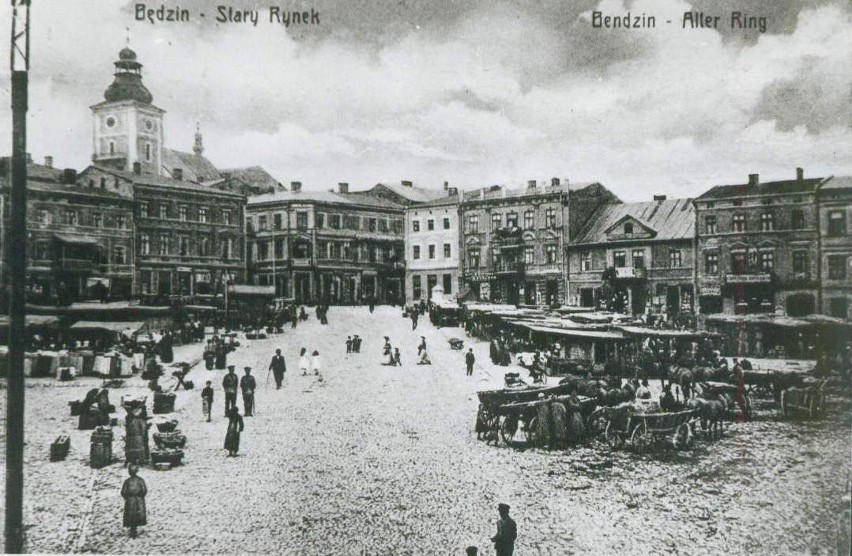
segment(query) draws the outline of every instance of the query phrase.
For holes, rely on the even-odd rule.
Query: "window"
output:
[[[420,221],[418,220],[412,220],[412,231],[415,232],[419,232],[420,230]]]
[[[548,228],[556,228],[556,208],[547,208],[545,214],[545,226]]]
[[[479,231],[478,227],[479,219],[478,215],[470,215],[468,219],[468,232],[474,234],[478,233]]]
[[[330,216],[330,228],[337,230],[341,229],[341,215],[337,214],[334,214]]]
[[[116,228],[121,229],[125,229],[126,227],[126,220],[125,215],[121,214],[120,214],[116,216]]]
[[[167,204],[163,203],[161,203],[158,208],[159,208],[159,218],[162,219],[168,219],[169,215],[169,208]]]
[[[735,214],[732,218],[732,230],[735,232],[746,232],[746,220],[744,214]]]
[[[75,210],[66,210],[64,214],[65,225],[76,225],[77,221],[77,214]]]
[[[315,217],[315,227],[318,229],[323,229],[325,228],[325,224],[326,216],[324,213],[317,213]]]
[[[800,230],[805,227],[804,212],[800,209],[793,209],[791,212],[791,229],[796,230]]]
[[[774,215],[771,213],[762,213],[760,216],[761,231],[774,231]]]
[[[412,277],[412,294],[414,299],[420,299],[422,295],[421,277],[416,275]]]
[[[296,213],[296,225],[297,229],[302,230],[306,230],[308,227],[308,212],[304,211],[300,211]]]
[[[718,253],[713,252],[709,253],[705,253],[705,273],[712,275],[717,275],[719,271],[719,266]]]
[[[257,244],[257,260],[267,260],[269,255],[269,241],[258,241]]]
[[[351,249],[350,245],[348,242],[343,244],[342,257],[343,259],[347,260],[351,260],[352,258],[353,253]]]
[[[264,213],[264,215],[260,215],[258,218],[258,231],[262,231],[267,229],[267,217]]]
[[[124,265],[127,261],[126,254],[126,248],[123,246],[116,246],[114,249],[113,258],[114,264]]]
[[[372,232],[376,232],[377,230],[377,219],[375,218],[369,218],[368,221],[368,231]]]
[[[150,236],[146,233],[141,233],[140,236],[140,253],[143,255],[150,255]]]
[[[512,228],[518,228],[519,217],[518,213],[513,211],[507,214],[507,219],[506,226]]]
[[[794,273],[806,273],[808,270],[808,251],[794,251],[792,254],[792,265]]]
[[[202,223],[206,223],[207,221],[207,208],[205,207],[199,207],[198,212],[198,222]]]
[[[613,263],[616,268],[621,268],[626,267],[626,251],[615,251],[613,254]]]
[[[339,258],[340,249],[339,248],[339,244],[335,242],[330,242],[328,246],[328,259],[335,259]]]
[[[830,211],[828,215],[828,236],[837,237],[845,235],[845,215],[844,211]]]
[[[436,247],[434,244],[430,244],[428,247],[428,258],[431,259],[435,259]]]
[[[645,268],[644,255],[644,250],[633,250],[631,254],[632,258],[632,266],[636,268],[643,269]]]
[[[185,236],[181,236],[179,239],[179,255],[184,256],[189,255],[189,238]]]
[[[444,243],[443,246],[443,255],[445,259],[449,259],[452,255],[451,250],[451,244],[449,243]]]
[[[202,236],[199,240],[199,247],[198,252],[199,256],[205,256],[205,257],[210,255],[210,240],[207,236]]]
[[[109,154],[111,155],[115,154],[115,143],[111,141],[110,140],[108,150],[109,148]]]
[[[402,219],[395,218],[391,220],[392,228],[392,232],[396,234],[402,234],[404,229],[404,223]]]
[[[39,223],[42,225],[49,225],[51,222],[50,212],[44,208],[39,211]]]
[[[494,213],[496,214],[492,214],[491,220],[492,224],[491,228],[493,232],[501,228],[502,222],[502,215],[498,213]]]
[[[524,263],[528,265],[534,264],[534,246],[530,245],[526,245],[528,246],[524,246]]]
[[[705,217],[705,233],[709,234],[713,234],[717,233],[717,217],[714,215],[709,215]]]
[[[184,205],[180,205],[182,206],[179,206],[179,221],[184,222],[188,220],[188,207]]]
[[[470,247],[468,253],[468,267],[474,269],[480,267],[481,263],[481,253],[479,247]]]
[[[591,253],[582,253],[580,256],[580,261],[581,271],[591,271],[592,268]]]
[[[633,224],[631,223],[625,223],[624,226],[624,233],[627,234],[632,234],[634,230]]]
[[[545,246],[545,262],[548,264],[553,264],[557,262],[557,245],[553,244],[549,244]]]
[[[35,243],[35,251],[33,257],[36,260],[44,260],[48,258],[48,246],[47,242],[43,241],[39,241]]]
[[[231,258],[233,253],[233,238],[226,238],[222,243],[222,258],[227,259]]]
[[[682,267],[682,253],[680,249],[671,249],[669,252],[669,256],[670,268],[678,268]]]
[[[845,279],[847,275],[846,271],[847,257],[843,255],[832,255],[827,257],[828,265],[828,278],[834,280],[840,280]]]
[[[442,284],[445,296],[446,295],[452,294],[452,274],[442,274]]]
[[[766,271],[771,271],[774,267],[774,253],[770,251],[759,252],[759,265],[761,270]]]
[[[145,151],[146,161],[150,162],[152,159],[152,146],[150,143],[146,143],[145,146]]]
[[[421,248],[419,245],[415,245],[414,247],[413,245],[413,252],[412,256],[414,260],[420,259],[421,252]]]
[[[232,214],[230,210],[225,209],[221,211],[222,217],[222,222],[227,225],[231,225],[232,223]]]
[[[524,212],[524,226],[523,226],[525,230],[530,230],[534,229],[534,210],[528,210]]]
[[[746,269],[746,257],[745,253],[740,252],[736,253],[733,253],[731,258],[732,266],[732,272],[737,275],[744,274]]]
[[[158,255],[168,255],[170,250],[169,242],[170,238],[169,234],[163,234],[165,233],[159,235],[158,250]]]
[[[274,259],[280,259],[284,257],[284,240],[281,238],[276,238],[274,242]]]
[[[450,219],[449,217],[444,217],[443,220],[443,228],[444,230],[448,230],[451,228]]]
[[[428,219],[427,222],[427,228],[429,231],[433,231],[435,227],[434,224],[434,219]]]
[[[138,213],[139,217],[148,217],[149,213],[148,207],[148,203],[146,202],[139,202],[138,207]]]
[[[97,228],[101,228],[103,224],[103,216],[100,212],[96,212],[92,214],[92,226]]]
[[[848,317],[847,313],[848,311],[848,300],[843,297],[838,297],[830,299],[830,312],[831,316],[844,319]]]
[[[388,220],[384,218],[378,220],[379,227],[379,231],[385,233],[389,232],[389,227]]]

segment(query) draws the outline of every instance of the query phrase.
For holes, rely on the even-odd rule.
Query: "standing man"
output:
[[[286,371],[286,363],[284,358],[281,354],[281,350],[276,348],[275,354],[272,359],[269,368],[273,373],[277,389],[281,389],[284,375]]]
[[[125,501],[123,516],[123,525],[130,528],[130,538],[137,538],[137,527],[147,525],[145,499],[147,492],[147,488],[143,479],[137,476],[138,467],[135,463],[130,465],[128,471],[130,476],[123,484],[121,491],[121,495]]]
[[[475,364],[475,356],[471,347],[465,356],[466,369],[467,369],[466,375],[471,376],[473,372],[474,362]]]
[[[222,383],[225,395],[225,415],[226,417],[230,415],[230,409],[236,407],[236,394],[239,380],[235,373],[235,365],[228,365],[228,372],[225,376]]]
[[[253,416],[254,404],[254,394],[256,387],[256,382],[255,377],[251,375],[251,367],[246,366],[244,369],[245,374],[240,381],[240,388],[242,392],[244,403],[244,416]]]
[[[207,381],[205,387],[201,392],[203,412],[206,417],[206,421],[210,422],[211,420],[214,391],[211,385],[211,381]]]
[[[514,543],[517,536],[517,530],[515,521],[509,515],[510,506],[501,502],[498,507],[500,518],[497,523],[497,533],[491,539],[495,546],[496,556],[512,556],[514,549]]]
[[[413,309],[411,312],[412,330],[414,330],[417,328],[418,320],[418,313],[416,309]]]

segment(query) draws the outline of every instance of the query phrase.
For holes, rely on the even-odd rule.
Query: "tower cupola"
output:
[[[154,98],[142,82],[142,64],[138,62],[136,53],[128,47],[124,47],[120,52],[118,61],[114,62],[115,67],[114,80],[104,93],[105,100],[111,102],[131,100],[146,104],[151,104]]]

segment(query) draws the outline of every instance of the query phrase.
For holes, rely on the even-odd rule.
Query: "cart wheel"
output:
[[[677,429],[673,438],[673,445],[678,450],[690,447],[693,443],[694,437],[688,423],[683,423]]]
[[[651,442],[650,436],[648,433],[644,422],[637,425],[631,436],[631,442],[636,452],[641,454],[646,452],[650,446]]]
[[[610,448],[614,450],[618,449],[622,447],[624,443],[624,438],[615,428],[612,423],[612,421],[608,421],[604,433],[605,439]]]
[[[502,418],[502,422],[500,425],[500,436],[504,443],[508,445],[512,443],[518,428],[518,420],[510,416]]]

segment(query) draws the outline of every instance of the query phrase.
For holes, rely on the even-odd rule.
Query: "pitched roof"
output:
[[[39,181],[60,181],[64,170],[39,164],[29,161],[27,164],[27,179]],[[0,157],[7,172],[6,178],[11,175],[11,157]]]
[[[278,202],[307,202],[330,203],[379,208],[402,209],[403,207],[395,203],[369,195],[364,192],[338,193],[332,191],[312,190],[302,190],[298,191],[277,191],[273,193],[251,196],[248,200],[248,205],[251,206],[263,203]]]
[[[433,200],[418,204],[408,207],[413,210],[430,207],[436,207],[452,205],[459,203],[459,195],[448,195]]]
[[[267,189],[274,191],[278,190],[282,184],[261,166],[248,166],[250,167],[225,169],[221,170],[221,176],[226,177],[231,176],[240,180],[251,186]]]
[[[136,174],[134,173],[98,165],[92,165],[82,172],[85,172],[90,168],[94,168],[125,179],[133,183],[133,184],[175,188],[228,196],[231,197],[244,197],[241,194],[222,190],[199,184],[186,181],[176,180],[172,178],[150,174]]]
[[[852,189],[852,176],[840,176],[838,177],[831,177],[820,187],[820,191],[825,190]]]
[[[713,187],[697,198],[703,200],[730,197],[739,197],[775,194],[805,193],[814,191],[819,184],[825,180],[825,178],[809,178],[811,179],[793,180],[785,180],[752,184],[717,185]]]
[[[467,202],[473,201],[506,198],[517,198],[530,197],[570,191],[578,191],[593,185],[601,185],[597,182],[582,182],[570,183],[562,182],[558,185],[550,185],[531,187],[526,186],[520,187],[491,186],[464,193],[464,201]]]
[[[221,173],[206,157],[192,153],[188,153],[171,149],[164,148],[162,165],[172,176],[174,168],[181,168],[183,171],[183,179],[189,181],[198,183],[217,179],[221,177]]]
[[[692,238],[694,231],[694,208],[691,199],[668,199],[664,201],[654,201],[648,202],[608,204],[601,207],[592,217],[586,228],[573,243],[578,244],[601,243],[609,241],[606,232],[625,217],[634,219],[644,226],[656,232],[654,237],[643,241],[655,241]]]
[[[410,201],[420,203],[436,199],[445,196],[444,189],[435,189],[404,185],[400,183],[378,183],[374,187],[383,187],[404,198]]]

